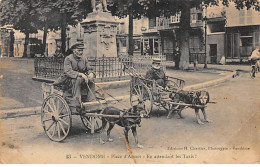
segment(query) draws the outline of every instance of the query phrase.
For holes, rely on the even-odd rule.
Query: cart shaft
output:
[[[204,108],[208,106],[205,105],[194,105],[192,104],[178,103],[170,101],[172,99],[162,99],[162,101],[166,101],[165,102],[170,104],[184,106],[191,107]]]
[[[94,117],[99,117],[114,118],[121,118],[121,116],[119,115],[111,115],[103,114],[91,113],[87,113],[84,115]],[[141,116],[129,115],[123,115],[122,118],[137,118]]]

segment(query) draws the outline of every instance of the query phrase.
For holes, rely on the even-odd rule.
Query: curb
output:
[[[112,89],[124,87],[129,86],[130,82],[130,80],[121,80],[123,81],[118,81],[104,82],[96,83],[96,89],[101,89],[99,88],[104,89]]]
[[[37,106],[39,107],[24,108],[7,110],[0,110],[0,119],[5,119],[19,117],[35,115],[40,114],[41,106]],[[229,74],[224,77],[218,79],[197,84],[188,86],[183,88],[184,90],[188,91],[201,89],[209,87],[214,86],[232,79],[239,75],[239,72],[237,71],[233,71],[232,74]],[[116,81],[101,83],[97,83],[98,86],[97,89],[103,88],[101,89],[113,89],[121,87],[127,86],[130,84],[130,80],[126,80],[122,81]]]
[[[12,118],[19,117],[28,116],[40,114],[41,106],[37,106],[39,107],[24,108],[20,108],[7,110],[0,110],[0,118],[3,119]]]
[[[233,71],[232,74],[226,75],[226,76],[215,80],[209,81],[202,83],[197,84],[188,86],[183,88],[183,90],[184,90],[188,91],[201,89],[209,87],[214,86],[227,81],[233,78],[234,78],[239,75],[239,72],[237,71]]]
[[[125,87],[129,85],[130,81],[131,80],[122,80],[120,81],[113,81],[103,82],[99,82],[95,83],[96,87],[96,89],[102,88],[103,89],[113,89],[121,87]],[[35,77],[32,77],[33,80],[43,82],[52,83],[56,80],[52,79],[40,78],[38,78],[34,76]]]

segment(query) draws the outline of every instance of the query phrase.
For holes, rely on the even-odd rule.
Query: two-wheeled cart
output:
[[[47,136],[53,141],[59,142],[64,140],[68,135],[72,126],[72,115],[79,115],[81,119],[83,124],[88,132],[94,134],[92,133],[97,133],[101,132],[106,127],[102,125],[102,117],[107,117],[120,118],[120,115],[106,115],[102,114],[102,110],[107,104],[112,103],[123,100],[126,96],[120,96],[108,98],[104,100],[85,102],[82,105],[84,106],[85,110],[79,113],[72,113],[71,109],[68,103],[65,99],[61,90],[57,89],[51,84],[47,84],[43,83],[42,87],[44,99],[41,110],[41,122],[44,130]],[[126,118],[135,118],[140,116],[124,114],[123,117]]]
[[[129,74],[131,75],[130,92],[130,102],[132,106],[136,105],[137,102],[141,100],[145,103],[145,109],[147,117],[153,109],[153,107],[162,107],[167,111],[176,110],[174,111],[179,111],[184,109],[188,107],[193,108],[204,108],[207,106],[205,105],[200,105],[188,104],[181,102],[174,102],[169,96],[170,92],[174,97],[174,93],[178,93],[179,90],[182,90],[185,84],[185,81],[179,78],[172,77],[168,76],[166,77],[169,87],[166,89],[156,84],[155,80],[149,80],[147,79],[143,76],[139,74],[133,69],[128,69]]]

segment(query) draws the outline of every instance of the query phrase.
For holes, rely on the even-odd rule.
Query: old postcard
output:
[[[259,164],[260,160],[260,95],[260,76],[258,72],[260,65],[260,1],[196,0],[56,0],[52,1],[42,0],[20,1],[0,0],[0,163],[5,164]]]

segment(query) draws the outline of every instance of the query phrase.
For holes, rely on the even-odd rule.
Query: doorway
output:
[[[213,64],[217,64],[217,44],[210,44],[210,52],[209,50],[210,54],[210,62]]]

